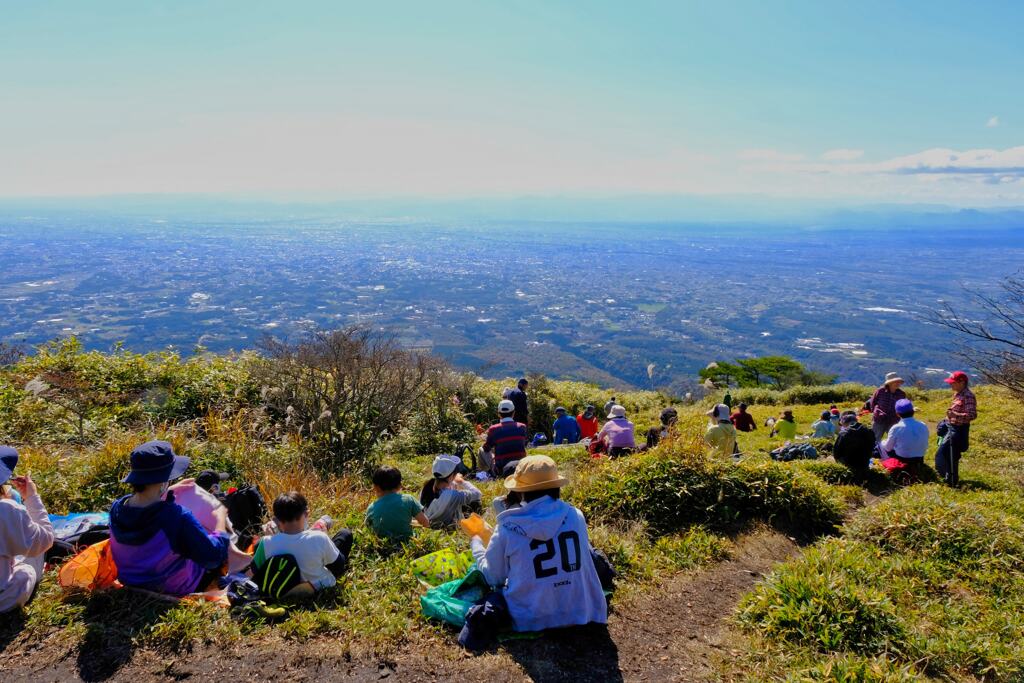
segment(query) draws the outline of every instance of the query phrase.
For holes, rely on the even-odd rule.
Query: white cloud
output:
[[[821,155],[821,159],[828,161],[850,161],[858,159],[863,156],[864,150],[858,149],[840,148],[827,151]]]
[[[988,119],[986,126],[992,128],[999,126],[1000,121],[998,116],[993,116]]]

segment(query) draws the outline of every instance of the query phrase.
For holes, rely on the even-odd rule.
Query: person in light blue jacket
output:
[[[552,444],[559,445],[565,443],[574,444],[579,442],[580,438],[580,428],[578,423],[574,417],[570,416],[564,407],[558,407],[556,410],[556,418],[552,426],[553,436]]]
[[[907,399],[902,399],[896,402],[895,409],[900,421],[891,428],[885,441],[881,444],[882,452],[903,462],[912,475],[917,476],[929,446],[930,438],[929,429],[926,424],[914,418],[914,407],[911,401]]]
[[[833,438],[836,434],[836,428],[831,419],[831,412],[826,410],[821,413],[819,420],[812,423],[812,438]]]

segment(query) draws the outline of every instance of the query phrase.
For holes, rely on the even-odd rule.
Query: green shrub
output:
[[[763,461],[746,461],[739,463],[709,458],[692,446],[671,442],[651,452],[612,462],[595,477],[582,483],[573,493],[573,498],[587,514],[595,517],[644,522],[654,534],[665,534],[694,525],[706,524],[718,526],[751,520],[786,523],[809,533],[826,533],[835,529],[842,519],[842,500],[816,478],[778,463]]]
[[[852,382],[832,385],[806,386],[796,386],[781,391],[768,388],[738,388],[731,390],[734,403],[744,402],[750,405],[806,405],[851,403],[860,405],[870,398],[876,388]],[[925,391],[904,387],[909,399],[916,401],[928,401],[936,394],[942,392]]]
[[[900,651],[905,639],[905,629],[897,617],[896,608],[884,592],[858,579],[866,576],[874,562],[874,555],[867,547],[846,543],[839,539],[829,539],[769,576],[766,581],[744,599],[739,608],[739,619],[744,626],[767,637],[807,646],[822,652],[850,651],[873,654],[883,650]]]
[[[861,514],[847,527],[850,537],[875,543],[889,554],[908,553],[954,563],[994,563],[1006,567],[1020,566],[1024,561],[1024,520],[966,498],[956,492],[937,486],[907,488],[895,494],[884,502]]]

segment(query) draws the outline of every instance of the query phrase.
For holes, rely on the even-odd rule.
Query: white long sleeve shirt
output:
[[[503,590],[515,631],[533,631],[607,621],[607,605],[591,553],[588,533],[583,514],[571,504],[545,496],[501,513],[494,532],[486,549],[479,537],[474,537],[471,545],[474,558],[490,585]]]
[[[18,556],[31,557],[42,555],[52,546],[54,539],[53,529],[44,506],[38,494],[25,498],[23,506],[10,499],[0,499],[0,613],[9,610],[23,602],[21,592],[12,590],[12,580]]]

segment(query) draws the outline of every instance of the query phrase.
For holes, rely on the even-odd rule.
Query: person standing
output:
[[[889,372],[885,377],[884,384],[875,391],[868,403],[873,418],[872,429],[875,435],[876,442],[881,443],[888,430],[897,423],[900,419],[896,412],[895,407],[897,401],[908,398],[901,387],[905,381],[894,372]]]
[[[528,427],[529,423],[528,419],[529,413],[529,401],[527,391],[529,384],[528,379],[522,378],[518,380],[516,389],[512,390],[508,397],[516,408],[513,416],[514,420]]]
[[[969,377],[965,372],[957,371],[944,380],[954,393],[952,402],[946,414],[948,430],[936,453],[936,471],[950,487],[957,487],[959,483],[958,467],[962,454],[968,450],[970,425],[977,417],[977,405],[975,396],[968,387]]]

